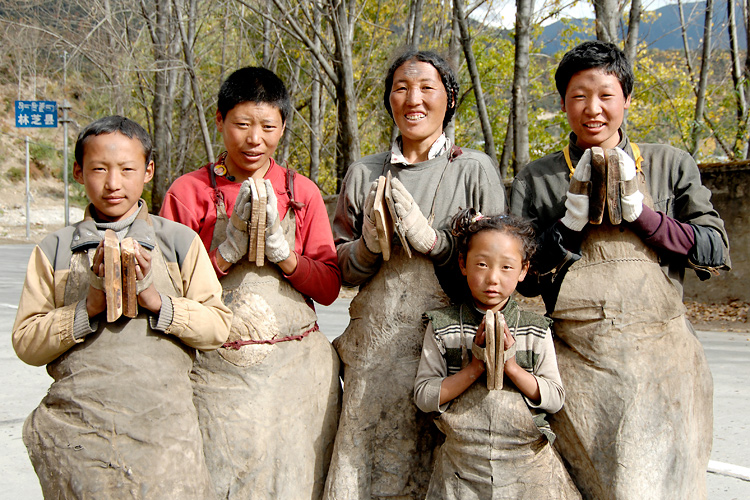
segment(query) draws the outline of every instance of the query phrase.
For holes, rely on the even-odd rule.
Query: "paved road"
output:
[[[0,370],[0,465],[0,498],[37,500],[42,498],[39,486],[21,439],[22,422],[44,396],[51,380],[44,369],[23,364],[15,355],[11,346],[10,337],[28,257],[32,249],[30,245],[0,245]],[[750,396],[747,389],[750,385],[750,333],[699,332],[699,337],[705,349],[714,379],[714,435],[712,461],[750,468]],[[750,498],[750,482],[713,473],[708,473],[708,498],[712,500],[745,500]],[[339,299],[330,307],[319,307],[319,323],[322,331],[332,340],[342,332],[348,323],[348,300]]]

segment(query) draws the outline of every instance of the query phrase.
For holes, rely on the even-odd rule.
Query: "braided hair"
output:
[[[464,259],[467,255],[470,241],[475,234],[487,230],[493,230],[513,236],[521,242],[522,262],[524,266],[528,264],[536,250],[537,245],[534,230],[530,222],[520,217],[508,214],[504,215],[484,216],[473,208],[467,208],[459,211],[452,219],[451,223],[452,233],[457,239],[459,253]]]

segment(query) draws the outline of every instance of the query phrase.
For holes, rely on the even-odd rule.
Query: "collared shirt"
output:
[[[450,139],[443,133],[433,144],[429,150],[427,160],[433,159],[441,155],[451,147]],[[400,164],[409,165],[411,164],[404,156],[401,149],[402,145],[402,137],[398,136],[394,141],[391,148],[391,164]]]

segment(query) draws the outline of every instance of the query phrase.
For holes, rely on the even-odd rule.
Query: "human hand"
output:
[[[503,350],[506,351],[510,349],[515,343],[515,339],[512,335],[506,322],[503,320],[504,330],[504,336],[503,340],[504,346]],[[500,314],[502,313],[497,313]]]
[[[565,226],[574,231],[581,231],[589,221],[590,190],[591,166],[591,150],[587,149],[582,156],[577,165],[570,179],[570,184],[566,196],[565,206],[566,210],[565,214],[561,221]]]
[[[161,298],[153,283],[152,262],[152,257],[150,252],[146,250],[136,241],[135,244],[135,251],[136,263],[135,267],[136,277],[136,292],[140,306],[156,314],[161,310],[162,303]]]
[[[104,256],[103,239],[97,247],[93,259],[92,265],[89,269],[89,289],[86,300],[87,315],[91,318],[105,311],[106,309],[106,295],[104,291],[103,276],[104,278]]]
[[[618,156],[620,164],[620,197],[623,219],[629,222],[633,222],[642,214],[644,194],[639,191],[636,179],[636,165],[632,158],[619,148],[613,148]]]
[[[266,257],[273,263],[278,263],[285,260],[290,257],[290,248],[280,224],[280,220],[275,192],[270,180],[266,179],[264,182],[266,190],[267,201],[266,208],[265,251]]]
[[[250,184],[253,180],[248,178],[242,184],[235,202],[234,208],[230,217],[230,222],[226,228],[226,239],[218,246],[218,251],[223,259],[227,262],[231,264],[235,263],[248,253],[248,221],[250,220],[252,209],[251,189]]]
[[[363,215],[363,222],[362,235],[365,245],[370,252],[375,253],[383,253],[378,239],[376,227],[374,221],[374,202],[378,185],[378,180],[374,180],[371,186],[365,201]]]
[[[397,178],[391,179],[392,195],[396,214],[398,218],[397,224],[400,224],[406,234],[407,239],[412,248],[423,254],[429,254],[434,247],[437,240],[437,232],[432,228],[409,192]]]

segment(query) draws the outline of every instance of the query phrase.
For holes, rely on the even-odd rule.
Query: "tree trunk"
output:
[[[713,0],[706,0],[706,7],[704,28],[703,47],[700,74],[699,82],[697,92],[694,122],[691,135],[691,155],[696,158],[700,148],[701,129],[703,128],[704,119],[705,97],[710,63],[712,24],[713,4]]]
[[[737,131],[735,137],[733,148],[734,159],[743,159],[746,154],[748,127],[747,118],[748,114],[745,88],[748,84],[743,78],[743,70],[741,66],[739,45],[737,31],[737,21],[734,0],[727,0],[728,27],[732,68],[732,78],[736,100]]]
[[[515,59],[514,68],[514,80],[512,89],[513,109],[513,140],[515,157],[513,163],[514,171],[518,172],[530,161],[529,150],[528,121],[528,81],[529,55],[531,39],[531,24],[533,12],[533,0],[516,0],[516,9]]]
[[[423,0],[411,0],[409,4],[410,7],[408,16],[407,35],[407,43],[413,50],[418,50],[419,48],[421,36],[422,18],[422,12]]]
[[[169,91],[169,81],[171,60],[169,52],[170,39],[169,24],[171,15],[170,8],[170,0],[156,0],[155,5],[156,18],[154,23],[149,15],[144,0],[141,0],[141,8],[151,33],[156,71],[154,77],[154,93],[152,103],[154,151],[153,156],[155,167],[152,182],[151,204],[150,209],[153,213],[158,213],[169,183],[170,160],[171,152],[170,124],[172,109],[172,101]]]
[[[461,47],[460,42],[460,28],[456,16],[451,16],[452,27],[449,45],[449,61],[453,67],[454,71],[458,74],[460,66]],[[457,112],[451,121],[447,126],[444,131],[447,137],[455,144],[455,127]],[[458,109],[459,104],[457,101],[456,108]]]
[[[625,42],[625,53],[632,67],[635,68],[637,53],[637,49],[639,34],[639,28],[642,12],[642,4],[641,0],[632,0],[631,5],[627,36]]]
[[[353,27],[349,15],[356,12],[356,0],[350,0],[350,5],[347,13],[347,4],[342,0],[330,0],[330,14],[329,21],[335,37],[335,56],[334,65],[337,78],[336,88],[338,122],[336,166],[337,180],[336,191],[340,192],[341,184],[349,166],[360,157],[358,124],[357,119],[357,102],[355,90],[352,51]]]
[[[509,167],[513,159],[513,153],[512,155],[514,141],[513,138],[513,130],[514,116],[513,103],[511,99],[509,118],[507,123],[505,140],[504,141],[499,167],[502,180],[508,177],[508,173]],[[514,176],[519,172],[515,169],[511,174]]]
[[[494,164],[498,165],[492,130],[487,111],[478,70],[471,43],[471,38],[468,27],[468,21],[464,15],[463,0],[453,0],[454,10],[454,15],[459,25],[461,36],[461,42],[471,78],[477,105],[478,112],[481,123],[485,143],[484,148],[485,153],[492,159]]]
[[[746,126],[750,128],[750,0],[746,0],[743,11],[744,11],[744,16],[746,40],[746,48],[745,55],[746,55],[744,71],[745,89],[745,100],[747,104],[746,114],[744,120]],[[750,132],[746,137],[746,143],[744,147],[745,157],[746,158],[750,159]]]
[[[210,136],[205,116],[205,112],[202,101],[202,96],[200,86],[195,69],[192,44],[188,38],[183,23],[182,9],[180,3],[183,0],[174,0],[174,4],[179,32],[182,44],[184,59],[187,71],[189,75],[193,94],[193,99],[198,117],[205,151],[209,162],[214,162],[214,155]],[[190,17],[194,18],[196,13],[192,12]]]
[[[619,16],[618,4],[617,0],[593,0],[595,11],[595,26],[597,39],[601,41],[617,44],[620,40],[617,32],[617,28]]]
[[[320,106],[321,94],[321,85],[320,76],[316,68],[312,73],[312,77],[310,115],[310,154],[309,177],[314,183],[319,184],[320,153],[321,146],[320,143],[321,118]],[[317,7],[313,7],[313,29],[315,33],[319,32],[321,27],[321,21],[320,12]],[[320,39],[315,36],[314,43],[317,49],[320,50]]]

